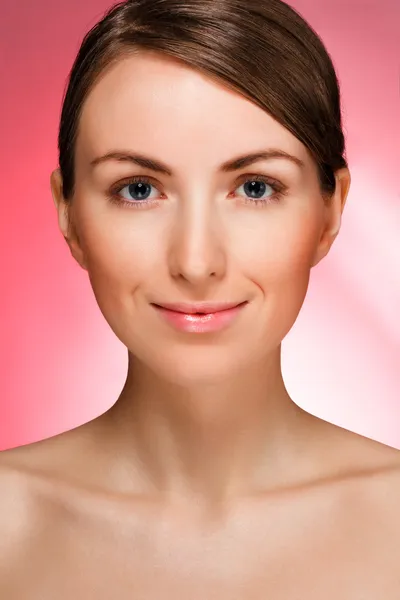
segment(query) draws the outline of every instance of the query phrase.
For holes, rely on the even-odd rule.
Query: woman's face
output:
[[[340,223],[341,198],[326,208],[319,189],[315,164],[302,143],[261,109],[235,92],[172,60],[150,54],[128,57],[118,63],[98,82],[84,105],[76,148],[76,191],[71,215],[77,237],[71,235],[69,242],[73,255],[87,271],[100,309],[116,335],[138,359],[165,378],[179,382],[200,381],[226,375],[255,361],[264,360],[280,343],[294,323],[305,298],[311,268],[327,252]],[[224,326],[216,319],[215,331],[202,331],[170,322],[154,304],[205,302],[247,303]],[[296,158],[263,158],[234,170],[221,167],[241,156],[276,150]],[[157,171],[128,159],[99,159],[110,153],[146,157],[163,164],[170,173]],[[62,202],[58,204],[61,231],[67,234]],[[51,184],[56,199],[58,193],[54,177]]]

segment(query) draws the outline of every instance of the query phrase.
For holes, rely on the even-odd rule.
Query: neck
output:
[[[282,378],[280,349],[267,360],[233,376],[227,381],[193,387],[183,386],[160,379],[130,356],[128,373],[125,385],[117,402],[105,415],[108,428],[117,444],[118,454],[125,457],[141,481],[151,481],[153,489],[180,499],[196,497],[196,501],[220,501],[232,496],[254,492],[264,487],[285,482],[288,470],[293,469],[294,460],[304,437],[301,433],[307,413],[294,404],[287,392]]]

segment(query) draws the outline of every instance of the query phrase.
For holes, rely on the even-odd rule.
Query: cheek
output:
[[[242,260],[243,267],[247,274],[251,274],[252,279],[258,281],[261,288],[263,282],[278,285],[291,282],[295,284],[297,279],[309,273],[314,255],[318,245],[319,237],[319,224],[316,219],[305,218],[293,223],[287,221],[272,227],[265,228],[263,231],[255,232],[243,247]]]
[[[262,339],[266,330],[271,343],[279,343],[292,327],[298,315],[304,301],[308,287],[312,262],[319,240],[319,229],[317,221],[308,220],[299,222],[291,227],[287,224],[280,229],[269,230],[269,235],[258,235],[252,237],[242,255],[242,269],[246,277],[256,285],[265,299],[262,306],[263,316],[266,325],[260,328],[260,335]]]
[[[124,223],[117,219],[101,219],[98,214],[95,218],[81,219],[79,235],[82,247],[86,257],[88,273],[96,298],[101,308],[122,308],[126,301],[127,307],[132,298],[132,292],[148,278],[150,273],[155,273],[160,261],[160,250],[157,243],[161,236],[149,236],[148,228],[135,226],[135,220],[127,218]]]

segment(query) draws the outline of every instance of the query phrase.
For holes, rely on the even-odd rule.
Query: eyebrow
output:
[[[225,162],[220,166],[219,171],[226,173],[232,172],[246,167],[261,160],[283,159],[293,163],[301,169],[305,168],[305,163],[301,159],[286,152],[278,149],[271,148],[266,150],[256,152],[240,156]],[[143,155],[126,151],[111,151],[106,154],[96,158],[91,161],[91,167],[93,168],[102,163],[109,161],[127,162],[132,163],[144,168],[173,177],[172,169],[160,161]]]

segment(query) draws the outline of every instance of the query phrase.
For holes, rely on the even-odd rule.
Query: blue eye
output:
[[[241,179],[244,183],[235,189],[240,190],[242,187],[245,195],[239,194],[243,199],[244,204],[256,206],[264,206],[279,202],[287,192],[288,188],[280,182],[261,175],[246,175]]]
[[[135,182],[133,182],[126,185],[119,192],[124,199],[127,200],[141,202],[149,200],[151,194],[151,190],[154,186],[150,183],[142,180]],[[128,190],[126,191],[127,196],[124,195],[124,190]]]
[[[142,177],[136,176],[127,182],[118,184],[109,190],[109,200],[113,203],[119,205],[126,206],[130,208],[146,208],[150,205],[155,206],[159,205],[159,198],[152,196],[152,191],[159,191],[153,183],[147,177],[141,176]]]
[[[236,189],[244,188],[244,192],[248,195],[250,199],[261,200],[268,189],[272,190],[272,194],[267,195],[267,200],[274,192],[273,186],[262,180],[258,179],[250,180],[250,179]]]
[[[152,192],[159,192],[158,188],[152,183],[150,179],[144,176],[136,176],[127,182],[118,184],[109,191],[109,200],[115,204],[135,208],[148,208],[150,205],[154,207],[160,205],[160,198],[152,196]],[[279,201],[286,192],[287,188],[279,182],[260,175],[248,175],[242,178],[243,183],[235,189],[235,192],[243,187],[244,193],[244,197],[241,193],[237,194],[242,197],[244,204],[256,206],[266,205]]]

